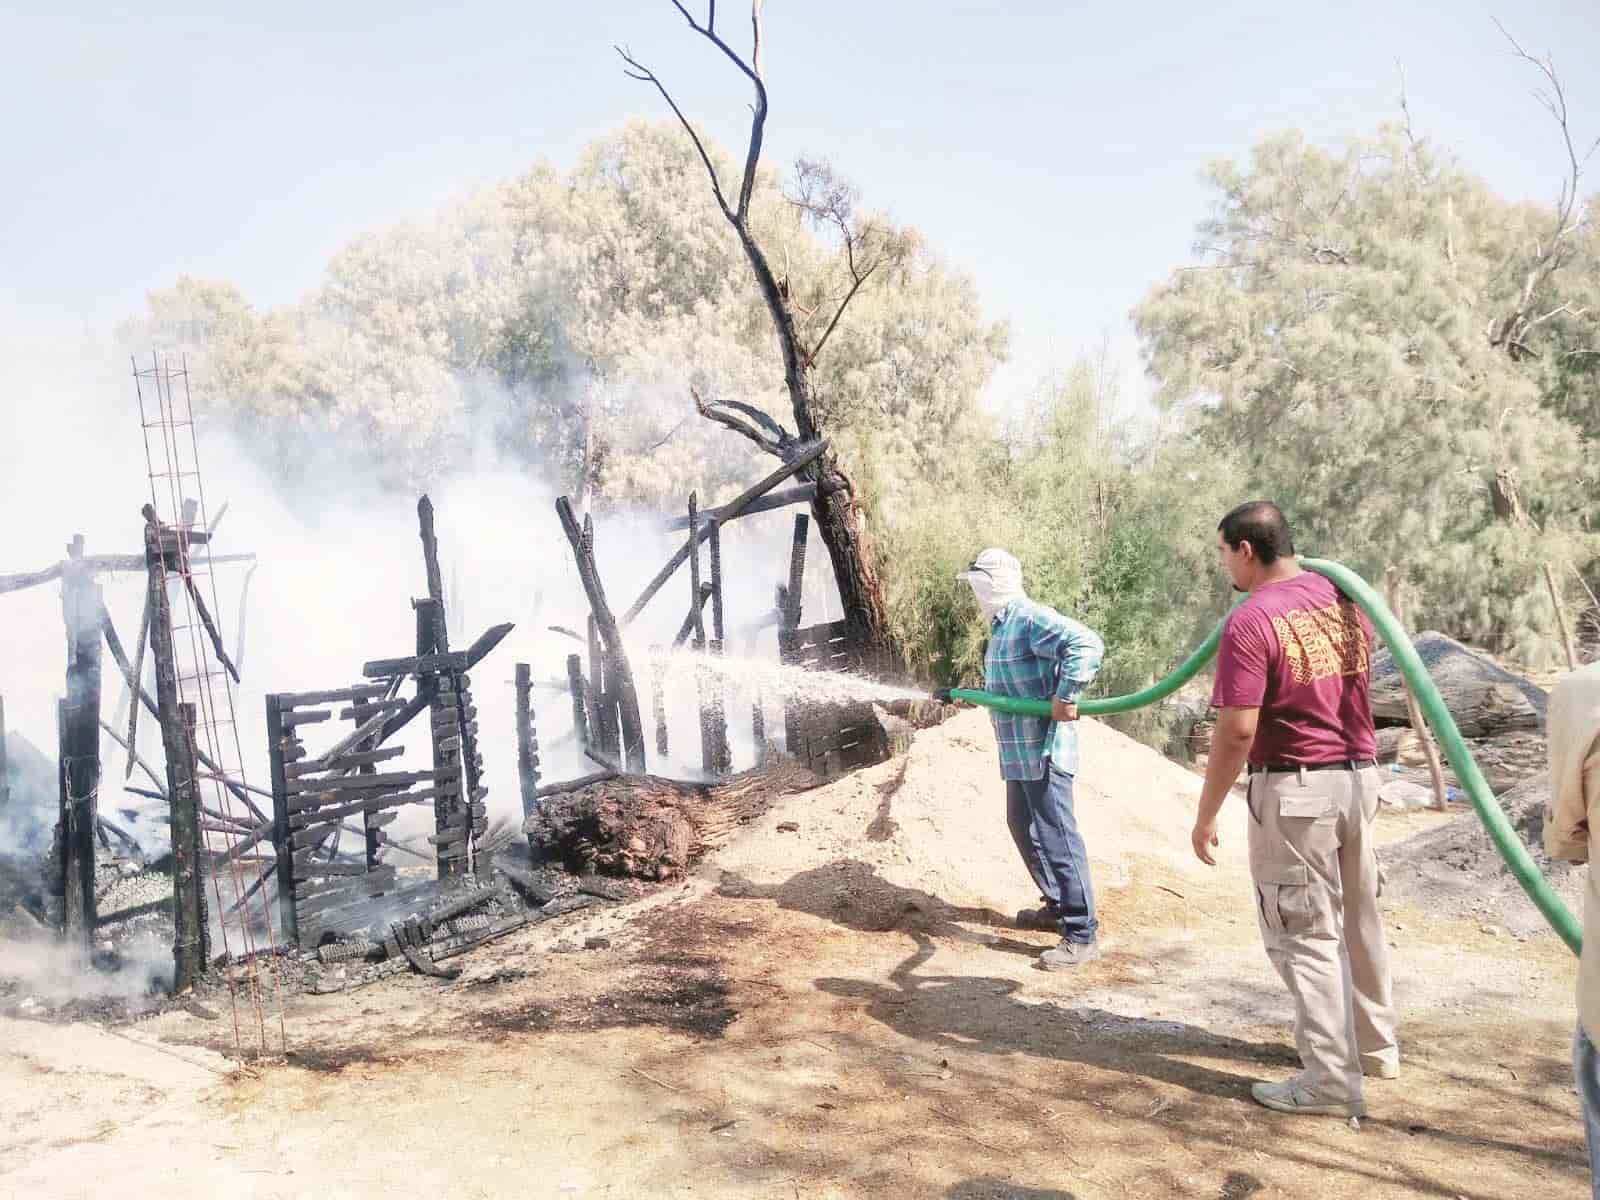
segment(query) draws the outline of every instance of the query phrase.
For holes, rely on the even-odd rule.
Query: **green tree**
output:
[[[1549,656],[1550,605],[1534,602],[1539,563],[1555,558],[1588,560],[1595,546],[1582,527],[1594,478],[1584,432],[1547,388],[1539,350],[1560,332],[1554,321],[1519,325],[1512,346],[1502,334],[1510,314],[1537,311],[1575,283],[1571,256],[1553,265],[1528,260],[1556,222],[1545,208],[1504,203],[1454,163],[1395,126],[1332,151],[1309,145],[1296,133],[1269,138],[1254,149],[1247,167],[1219,162],[1208,171],[1216,209],[1200,227],[1202,260],[1154,290],[1135,313],[1162,404],[1208,446],[1238,457],[1237,498],[1269,493],[1286,505],[1306,550],[1343,559],[1373,579],[1396,563],[1422,588],[1418,619],[1532,659]],[[1538,277],[1533,304],[1526,297],[1530,272]]]

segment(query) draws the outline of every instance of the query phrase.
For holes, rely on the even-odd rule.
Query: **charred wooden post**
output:
[[[588,715],[587,692],[587,684],[583,676],[581,655],[572,654],[567,657],[567,669],[573,712],[574,735],[581,751],[592,747],[592,740]]]
[[[652,648],[651,665],[652,699],[652,710],[655,729],[655,741],[657,754],[664,759],[669,754],[669,735],[664,698],[666,667],[663,650],[657,646]]]
[[[693,635],[692,647],[697,655],[704,655],[708,646],[701,606],[700,534],[703,527],[698,514],[698,494],[692,491],[688,498],[687,511],[691,533],[688,555]],[[700,733],[702,770],[709,774],[716,774],[717,744],[712,703],[708,693],[711,689],[711,681],[697,660],[694,668],[697,702],[698,722]],[[708,584],[709,594],[715,599],[715,586]]]
[[[101,591],[83,562],[83,537],[78,534],[70,544],[62,575],[63,612],[67,637],[66,699],[59,705],[60,791],[64,892],[63,925],[67,939],[89,945],[96,924],[95,869],[101,692]]]
[[[645,767],[645,748],[636,687],[617,620],[610,607],[596,567],[592,543],[587,547],[568,498],[562,497],[556,501],[557,512],[576,559],[579,573],[595,620],[598,634],[604,644],[608,678],[607,688],[615,695],[618,707],[623,757],[630,771],[643,771]]]
[[[457,785],[459,790],[458,803],[453,816],[454,827],[465,832],[456,843],[453,852],[464,857],[465,869],[477,874],[484,864],[480,863],[476,851],[476,839],[487,831],[486,800],[487,789],[481,785],[483,763],[478,738],[477,710],[470,691],[470,676],[463,670],[452,675],[460,740],[460,758]]]
[[[204,909],[196,746],[192,735],[193,710],[181,703],[173,638],[173,625],[168,593],[168,571],[178,569],[181,551],[177,532],[162,526],[151,505],[142,509],[146,517],[145,552],[147,571],[147,603],[150,613],[149,650],[155,669],[156,711],[163,742],[174,851],[175,991],[192,985],[204,971],[208,957],[208,933]],[[186,707],[190,724],[184,724]]]
[[[381,830],[395,815],[391,812],[380,813],[365,807],[362,813],[362,829],[364,836],[364,858],[369,871],[379,866],[383,841]],[[359,692],[352,700],[351,719],[358,729],[364,727],[380,710]],[[358,775],[370,775],[378,772],[374,761],[362,761],[354,768]],[[336,831],[334,838],[334,851],[329,854],[330,860],[336,858],[339,835]],[[373,753],[358,747],[357,757],[372,757]],[[375,739],[363,745],[376,747]]]
[[[719,776],[726,774],[732,765],[727,728],[725,682],[723,675],[719,672],[708,676],[709,703],[706,710],[707,729],[711,745],[711,772]],[[708,539],[712,595],[712,634],[709,646],[710,655],[720,659],[724,653],[724,618],[720,526],[713,520]]]
[[[287,944],[296,944],[298,940],[298,925],[295,899],[290,838],[286,762],[287,740],[282,718],[283,708],[279,696],[270,694],[266,698],[266,722],[273,808],[273,838],[276,851],[276,870],[281,929]]]
[[[196,713],[193,704],[179,703],[178,708],[186,775],[172,780],[171,801],[174,896],[174,992],[181,992],[191,987],[203,976],[210,958],[208,914],[204,894],[203,852],[195,747]]]
[[[588,619],[589,675],[587,701],[592,732],[600,752],[612,760],[620,760],[621,739],[618,713],[613,684],[614,670],[610,666],[598,632],[598,625],[592,614]]]
[[[423,549],[428,598],[432,605],[429,614],[431,625],[428,651],[419,647],[419,654],[436,652],[445,653],[449,651],[447,625],[442,580],[438,558],[438,546],[434,526],[434,510],[430,497],[423,495],[418,502],[419,531]]]
[[[516,663],[515,668],[516,714],[518,753],[518,771],[522,809],[525,821],[532,817],[538,806],[539,766],[538,744],[531,695],[532,691],[531,668],[528,663]],[[542,861],[540,855],[530,839],[529,846],[534,862]]]
[[[787,583],[779,589],[780,622],[778,631],[780,660],[786,667],[799,663],[798,632],[802,611],[802,596],[810,518],[802,514],[795,517]],[[784,706],[785,746],[790,753],[797,753],[805,742],[804,713],[800,706],[787,701]]]

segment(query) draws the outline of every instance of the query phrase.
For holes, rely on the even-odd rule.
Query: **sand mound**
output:
[[[885,929],[905,924],[908,912],[918,911],[946,919],[997,922],[1036,900],[1036,894],[1011,841],[1005,822],[1004,795],[988,714],[974,710],[918,734],[908,754],[783,801],[717,855],[707,870],[720,873],[727,893],[769,896],[782,903],[858,929]],[[1076,809],[1088,848],[1096,887],[1102,891],[1126,886],[1142,860],[1163,877],[1190,877],[1209,870],[1194,860],[1188,838],[1201,781],[1194,774],[1105,725],[1086,719],[1082,724],[1082,766],[1076,788]],[[1229,805],[1228,815],[1242,824],[1224,834],[1242,839],[1243,805]]]

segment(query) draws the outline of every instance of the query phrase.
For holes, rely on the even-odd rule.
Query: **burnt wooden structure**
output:
[[[790,754],[823,778],[885,760],[890,750],[887,735],[868,703],[821,703],[790,700],[784,706],[785,741]],[[848,622],[840,621],[802,627],[802,594],[809,520],[803,513],[795,518],[788,578],[777,590],[780,659],[787,666],[853,674],[868,669],[870,665],[852,639]]]
[[[419,912],[438,894],[437,886],[402,885],[386,853],[392,849],[426,860],[431,857],[392,840],[387,829],[408,805],[426,805],[433,818],[428,841],[437,883],[480,871],[477,843],[488,827],[477,709],[472,700],[470,673],[512,630],[512,624],[494,625],[464,650],[451,650],[431,500],[424,495],[417,504],[427,595],[413,600],[417,638],[415,655],[366,661],[361,670],[366,682],[328,690],[268,695],[265,707],[273,813],[267,832],[276,853],[269,872],[276,879],[280,922],[288,941],[315,946],[324,936],[359,927],[394,904]],[[395,769],[406,749],[389,739],[426,712],[431,766],[426,770]],[[320,725],[342,732],[318,752],[308,749],[306,734]],[[341,859],[341,840],[345,831],[359,834],[358,848]],[[409,697],[399,695],[408,682],[414,686]]]
[[[566,497],[556,503],[591,605],[587,678],[581,655],[570,655],[567,662],[575,733],[590,758],[614,770],[637,774],[644,770],[642,747],[633,755],[632,723],[638,719],[638,703],[620,635],[684,563],[688,563],[689,609],[671,645],[674,651],[688,644],[694,653],[717,658],[725,653],[726,639],[721,527],[745,515],[814,500],[817,486],[810,482],[776,491],[785,482],[808,471],[827,451],[826,439],[785,446],[785,464],[724,505],[701,509],[697,494],[689,495],[686,516],[667,521],[666,528],[687,530],[689,535],[619,619],[613,618],[595,567],[592,524],[579,528]],[[813,772],[829,775],[880,760],[888,754],[887,738],[869,704],[786,703],[783,724],[789,751]],[[780,659],[785,665],[831,671],[869,672],[878,667],[845,621],[801,627],[801,594],[810,518],[797,515],[787,582],[780,584],[774,613],[753,628],[778,625]],[[695,670],[702,771],[715,780],[732,771],[725,684],[720,671]],[[666,665],[657,654],[649,677],[656,754],[668,754]],[[757,763],[767,754],[766,714],[759,694],[750,709]],[[708,548],[703,574],[700,547]]]
[[[433,805],[441,794],[460,791],[461,770],[393,771],[378,766],[404,754],[404,746],[377,746],[384,724],[397,705],[387,681],[316,692],[267,695],[266,717],[273,790],[273,831],[280,925],[289,941],[314,946],[324,931],[338,928],[345,909],[395,890],[396,868],[385,861],[386,828],[406,805]],[[349,722],[349,729],[315,755],[306,750],[306,729],[336,721]],[[361,843],[352,861],[338,859],[336,842],[346,821],[360,819]]]

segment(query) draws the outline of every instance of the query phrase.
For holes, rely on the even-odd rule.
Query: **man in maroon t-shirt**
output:
[[[1268,957],[1292,993],[1296,1009],[1295,1037],[1304,1070],[1286,1082],[1253,1084],[1252,1098],[1275,1111],[1346,1116],[1363,1115],[1363,1074],[1392,1079],[1400,1073],[1387,947],[1378,901],[1382,883],[1372,836],[1379,789],[1369,692],[1370,627],[1361,611],[1327,579],[1298,566],[1287,521],[1275,504],[1259,500],[1236,507],[1219,524],[1219,553],[1234,588],[1250,595],[1228,618],[1218,653],[1213,703],[1219,712],[1192,838],[1196,856],[1212,866],[1219,809],[1248,759],[1249,857],[1259,923]]]

